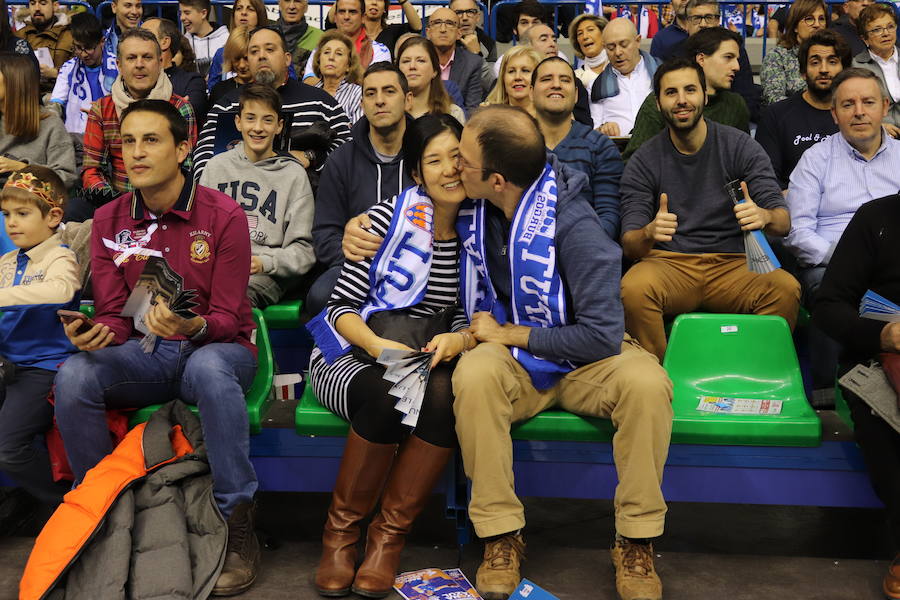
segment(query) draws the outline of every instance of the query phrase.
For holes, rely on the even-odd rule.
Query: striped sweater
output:
[[[459,291],[459,246],[458,239],[442,241],[435,240],[433,244],[432,264],[425,294],[422,301],[409,309],[410,315],[416,317],[429,317],[446,307],[457,303]],[[334,328],[339,317],[347,313],[358,313],[367,299],[370,288],[369,270],[372,263],[372,258],[367,258],[360,262],[346,261],[344,265],[327,307],[326,317]],[[389,228],[396,202],[396,196],[372,207],[367,213],[372,223],[371,233],[378,236],[385,236]],[[461,306],[454,316],[451,330],[456,331],[465,328],[468,323]]]
[[[338,102],[323,90],[296,81],[289,78],[278,90],[282,100],[282,112],[291,114],[291,134],[296,135],[315,123],[323,121],[329,125],[334,134],[329,153],[350,139],[350,125],[346,114]],[[220,117],[226,119],[233,119],[239,108],[239,90],[236,89],[224,96],[209,112],[194,154],[194,176],[198,181],[207,162],[215,155],[216,135]],[[317,156],[313,168],[319,170],[324,164],[327,156]]]
[[[59,309],[77,310],[80,296],[79,271],[75,255],[71,250],[61,244],[58,233],[28,251],[14,250],[0,257],[0,345],[0,353],[18,366],[36,367],[55,371],[60,363],[76,351],[65,335],[62,325],[55,312]]]

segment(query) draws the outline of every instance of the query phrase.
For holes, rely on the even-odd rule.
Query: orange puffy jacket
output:
[[[179,595],[203,599],[209,594],[224,563],[227,528],[212,495],[212,483],[199,421],[181,401],[173,401],[160,408],[148,422],[132,429],[114,451],[88,472],[80,486],[69,492],[37,538],[20,583],[19,600],[37,600],[62,590],[67,600],[166,596]]]

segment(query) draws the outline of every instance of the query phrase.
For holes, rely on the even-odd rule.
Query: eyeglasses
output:
[[[80,53],[90,53],[94,51],[102,42],[98,42],[98,43],[91,47],[85,47],[80,45],[76,43],[73,44],[73,51]]]
[[[709,13],[711,14],[696,15],[692,15],[688,17],[689,22],[695,25],[702,23],[710,26],[715,25],[719,23],[721,18],[721,13]]]
[[[487,173],[492,173],[496,172],[495,170],[482,167],[475,166],[468,163],[462,155],[463,154],[457,154],[457,163],[461,169],[469,169],[478,170]]]
[[[867,34],[873,36],[879,36],[885,33],[891,33],[895,32],[897,28],[897,24],[892,24],[885,26],[881,26],[873,28],[867,31]]]
[[[813,27],[817,25],[823,26],[827,25],[827,18],[823,15],[816,17],[812,15],[808,15],[800,20],[809,27]]]
[[[455,10],[456,15],[460,17],[466,16],[474,18],[478,15],[478,9],[464,9],[460,10]]]
[[[441,26],[445,26],[449,29],[453,29],[458,27],[458,23],[450,20],[442,20],[438,19],[436,20],[429,20],[428,25],[429,27],[440,28]]]

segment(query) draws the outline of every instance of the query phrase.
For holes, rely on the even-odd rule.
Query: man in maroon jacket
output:
[[[105,419],[106,408],[137,408],[177,398],[198,406],[213,477],[215,501],[228,522],[229,540],[224,569],[214,589],[215,595],[233,595],[248,589],[255,579],[260,555],[258,543],[253,532],[252,499],[258,483],[249,456],[249,429],[244,398],[256,371],[256,349],[251,340],[253,320],[246,292],[251,255],[245,212],[228,196],[196,184],[180,166],[190,151],[187,122],[175,107],[163,100],[140,100],[127,107],[121,115],[123,158],[134,192],[123,195],[96,211],[92,234],[92,276],[96,307],[95,326],[80,334],[77,321],[65,327],[69,340],[81,351],[64,363],[56,379],[56,416],[76,482],[112,450]],[[194,317],[185,319],[173,313],[162,300],[148,310],[143,323],[159,339],[155,347],[146,352],[132,318],[120,315],[150,256],[163,257],[184,280],[184,289],[196,290]]]

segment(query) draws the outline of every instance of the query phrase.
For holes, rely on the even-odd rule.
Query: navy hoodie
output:
[[[352,140],[344,144],[332,153],[324,167],[316,196],[314,222],[312,231],[314,248],[318,262],[330,267],[342,265],[345,260],[341,245],[345,225],[353,217],[365,212],[378,202],[394,196],[415,183],[404,171],[402,150],[391,162],[382,163],[376,155],[369,137],[369,121],[363,116],[351,129]],[[407,116],[407,127],[412,120]]]

